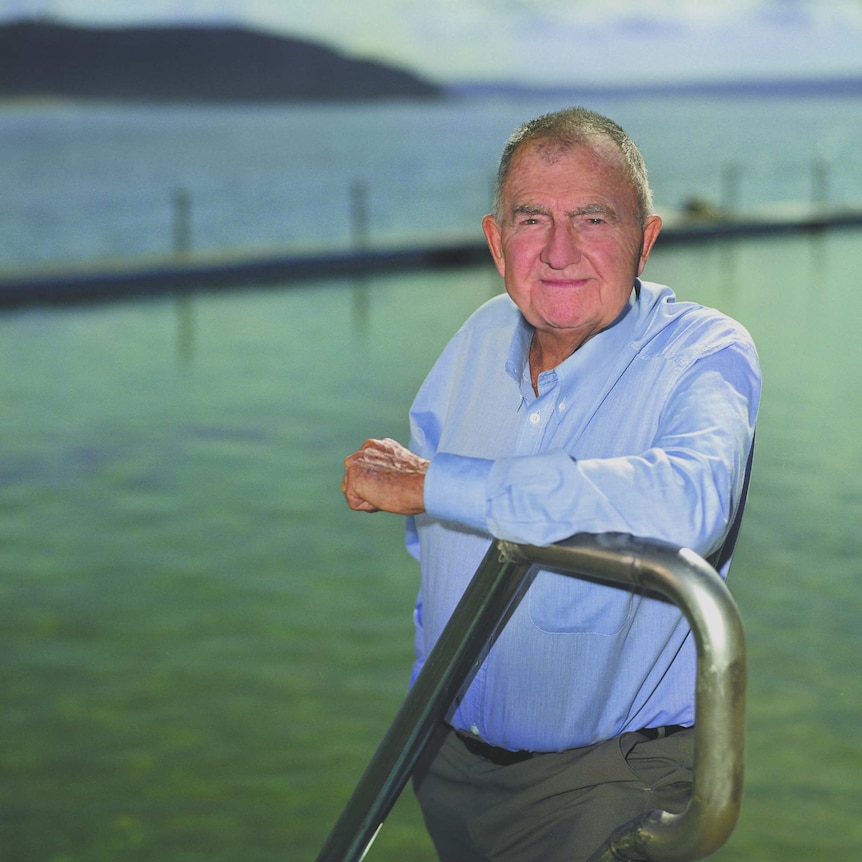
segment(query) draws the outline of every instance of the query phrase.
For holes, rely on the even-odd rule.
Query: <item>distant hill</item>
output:
[[[439,87],[406,71],[370,61],[351,59],[319,44],[239,28],[219,27],[150,27],[115,29],[80,28],[50,23],[35,22],[0,25],[0,97],[51,97],[85,99],[183,101],[286,100],[351,100],[393,98],[431,98],[443,95]]]

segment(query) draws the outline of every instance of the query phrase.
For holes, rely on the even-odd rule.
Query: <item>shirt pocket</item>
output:
[[[589,582],[579,578],[541,570],[528,591],[529,610],[531,621],[538,629],[548,633],[577,633],[610,636],[616,636],[630,627],[639,597],[632,591]]]

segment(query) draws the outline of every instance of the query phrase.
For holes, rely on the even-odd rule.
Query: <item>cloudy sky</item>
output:
[[[413,69],[440,82],[505,79],[534,83],[620,83],[795,76],[862,74],[862,0],[0,0],[0,18],[51,17],[73,22],[103,25],[176,22],[229,22],[314,39],[354,55],[374,58]]]

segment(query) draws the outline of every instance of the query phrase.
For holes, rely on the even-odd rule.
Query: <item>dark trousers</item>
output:
[[[451,730],[414,774],[414,789],[424,814],[426,825],[442,862],[584,862],[621,826],[650,809],[683,812],[690,798],[693,764],[693,730],[688,730],[652,740],[639,733],[627,733],[617,739],[559,753],[540,754],[518,762],[500,766],[469,750],[459,737]]]

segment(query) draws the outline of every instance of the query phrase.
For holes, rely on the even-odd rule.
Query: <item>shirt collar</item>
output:
[[[517,382],[520,382],[525,372],[529,378],[528,365],[530,344],[534,330],[532,326],[527,323],[523,316],[519,314],[518,321],[510,345],[505,365],[505,369],[508,375]]]
[[[585,364],[596,362],[603,364],[613,357],[633,339],[638,314],[634,312],[640,299],[642,287],[640,279],[636,279],[628,301],[618,316],[610,325],[583,344],[576,352],[553,370],[563,380],[578,374]],[[521,315],[511,341],[505,365],[506,373],[519,384],[525,378],[529,383],[529,351],[534,329]]]

